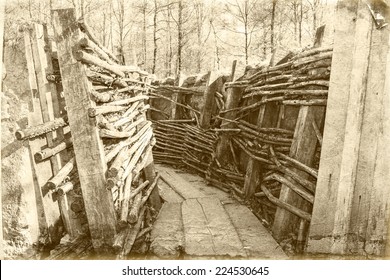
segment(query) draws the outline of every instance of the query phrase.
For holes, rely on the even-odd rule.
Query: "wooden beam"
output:
[[[59,241],[56,233],[60,218],[59,208],[52,191],[48,191],[43,188],[47,181],[52,177],[53,173],[52,165],[50,161],[40,163],[36,164],[33,158],[34,154],[49,144],[48,139],[46,137],[29,140],[29,148],[32,168],[35,196],[38,214],[38,220],[40,235],[48,237],[47,243]],[[34,44],[34,29],[24,29],[25,50],[28,72],[28,76],[31,98],[31,108],[28,117],[28,122],[30,126],[35,126],[43,123],[44,119],[49,122],[49,116],[47,113],[47,103],[43,101],[46,100],[46,90],[43,85],[39,86],[38,83],[38,71],[43,71],[40,68],[36,72],[35,61],[40,57],[34,54],[33,46]],[[45,111],[40,107],[45,106]],[[52,140],[52,136],[49,136],[49,140]],[[41,94],[44,99],[40,100]],[[40,72],[41,78],[42,83],[42,73]]]
[[[210,127],[210,123],[214,106],[215,106],[215,92],[217,91],[217,87],[218,85],[221,81],[221,77],[219,78],[216,77],[216,73],[213,71],[208,72],[208,77],[205,90],[204,93],[204,104],[201,113],[200,117],[199,122],[200,127],[206,129]]]
[[[182,117],[182,112],[183,108],[181,108],[176,104],[179,103],[183,103],[185,97],[182,93],[175,91],[172,94],[171,98],[174,102],[171,103],[171,119],[181,119]],[[178,86],[182,86],[183,83],[185,79],[185,76],[183,75],[181,73],[175,82],[175,84]],[[173,103],[176,102],[178,103]]]
[[[323,144],[312,221],[310,228],[308,251],[312,253],[322,253],[341,254],[354,253],[384,256],[386,252],[386,236],[389,236],[389,215],[390,193],[387,187],[390,179],[388,157],[389,149],[384,143],[388,143],[390,131],[389,120],[389,74],[390,65],[389,42],[389,27],[376,30],[369,11],[364,1],[340,1],[336,16],[341,20],[335,29],[334,49]],[[389,14],[388,9],[382,13]]]
[[[246,199],[248,199],[252,197],[256,191],[256,187],[260,184],[262,176],[262,170],[263,172],[262,164],[258,161],[254,160],[253,158],[249,158],[249,159],[246,171],[244,186],[244,190]],[[258,128],[268,127],[275,127],[278,121],[279,107],[274,103],[269,103],[260,106],[258,114],[257,123]],[[266,99],[268,97],[262,97],[262,100]]]
[[[221,165],[229,164],[228,163],[231,157],[230,146],[229,141],[230,143],[230,135],[222,134],[218,142],[216,150],[216,156]],[[227,88],[227,95],[225,105],[225,110],[229,110],[238,107],[243,93],[243,88]],[[235,109],[234,111],[230,111],[226,113],[223,117],[226,119],[231,120],[235,119],[237,112]],[[235,70],[236,66],[236,61],[234,61],[232,65],[232,73],[231,71],[230,81],[233,82],[236,80]],[[228,128],[233,128],[236,126],[230,122],[226,120],[222,120],[221,127]]]
[[[312,166],[315,155],[318,140],[316,131],[313,126],[314,121],[318,127],[322,127],[326,108],[317,106],[300,106],[299,112],[295,128],[293,140],[290,150],[289,156],[308,166]],[[284,239],[293,231],[297,230],[300,225],[302,226],[302,230],[307,227],[301,223],[299,217],[280,207],[278,207],[275,216],[274,223],[272,229],[273,235],[275,239],[280,241]],[[284,202],[308,212],[312,211],[312,205],[311,205],[286,185],[282,185],[279,199]],[[325,26],[317,29],[317,31],[314,46],[318,48],[323,40]],[[298,169],[293,169],[293,171],[304,178],[308,178],[308,174]],[[310,74],[315,75],[317,70],[313,69]],[[310,89],[316,89],[315,87]]]
[[[53,22],[57,47],[58,56],[70,128],[72,132],[73,145],[79,176],[89,228],[93,246],[97,251],[106,251],[112,244],[116,231],[116,221],[114,207],[111,192],[105,188],[105,176],[106,166],[103,147],[96,124],[95,119],[88,116],[88,109],[94,106],[89,94],[92,90],[92,86],[87,77],[86,72],[86,66],[77,61],[74,56],[74,51],[77,44],[81,38],[81,34],[77,22],[74,9],[60,9],[52,11]]]

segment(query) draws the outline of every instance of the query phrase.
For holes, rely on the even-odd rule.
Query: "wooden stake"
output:
[[[57,45],[57,49],[62,81],[69,120],[69,125],[72,132],[72,136],[75,156],[79,172],[79,176],[90,233],[94,249],[98,251],[106,251],[112,244],[114,236],[116,232],[116,222],[114,208],[111,191],[105,188],[105,171],[106,167],[103,146],[93,119],[89,117],[86,108],[90,108],[93,104],[90,98],[90,94],[92,87],[87,77],[85,66],[78,62],[74,56],[74,51],[72,48],[77,44],[81,37],[80,29],[75,25],[76,19],[74,9],[61,9],[52,11],[52,15],[53,23]]]

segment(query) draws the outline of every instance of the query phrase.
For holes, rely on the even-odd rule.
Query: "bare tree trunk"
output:
[[[303,13],[303,4],[302,0],[300,0],[300,10],[299,27],[299,46],[302,46],[302,29]]]
[[[210,21],[210,24],[213,30],[214,37],[215,49],[216,59],[214,61],[214,69],[215,67],[215,61],[217,64],[217,68],[219,71],[220,67],[220,63],[219,48],[217,38],[217,34],[214,26],[213,21]]]
[[[144,0],[142,8],[143,18],[143,39],[143,56],[144,68],[146,71],[147,67],[147,41],[146,37],[147,33],[147,27],[146,29],[147,23],[146,17],[147,11],[147,2],[145,1]]]
[[[270,38],[271,48],[271,52],[273,52],[275,47],[274,39],[275,33],[274,35],[275,20],[275,16],[277,0],[272,0],[272,4],[271,19],[270,29],[271,33]]]
[[[200,2],[195,3],[196,13],[197,40],[198,49],[197,52],[197,56],[196,60],[197,64],[197,73],[200,73],[201,71],[202,57],[202,35],[203,15],[203,4]]]
[[[154,0],[154,8],[153,27],[153,43],[154,47],[153,52],[153,59],[152,70],[152,74],[154,74],[155,73],[157,56],[157,17],[158,13],[157,0]]]
[[[177,61],[178,61],[177,68],[177,77],[179,77],[181,73],[182,69],[182,54],[183,34],[182,30],[183,26],[183,5],[182,0],[179,0],[178,3],[178,38]]]

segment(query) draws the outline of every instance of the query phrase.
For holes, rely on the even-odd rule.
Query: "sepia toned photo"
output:
[[[3,2],[0,19],[2,24],[1,107],[1,259],[9,260],[382,260],[390,256],[390,0],[8,0]],[[260,275],[268,275],[267,269],[261,267]]]

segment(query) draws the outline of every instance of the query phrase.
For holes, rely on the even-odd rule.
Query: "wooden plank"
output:
[[[41,236],[48,236],[48,243],[58,241],[57,230],[60,219],[60,214],[58,205],[55,200],[55,195],[53,198],[53,192],[43,188],[47,181],[52,177],[53,173],[52,167],[49,161],[42,162],[37,164],[34,159],[34,154],[39,151],[48,144],[47,138],[37,138],[29,141],[29,149],[33,176],[37,210],[39,212],[38,217],[39,228]],[[41,104],[45,104],[40,101],[40,96],[37,82],[37,78],[34,63],[34,57],[32,45],[32,30],[24,30],[25,52],[27,63],[29,87],[30,87],[31,101],[32,106],[28,116],[28,122],[30,126],[34,126],[43,123],[43,117],[41,109]]]
[[[373,22],[366,5],[363,1],[340,1],[336,17],[341,21],[336,27],[328,101],[327,112],[319,173],[308,246],[309,252],[324,253],[348,253],[350,245],[349,236],[351,232],[351,220],[353,200],[357,177],[356,173],[359,160],[359,148],[362,142],[362,127],[366,101],[367,75],[370,54],[371,34],[373,27]]]
[[[232,155],[230,149],[230,135],[222,134],[217,144],[216,151],[216,156],[221,165],[227,166],[231,160]],[[242,88],[227,88],[227,95],[225,105],[225,109],[228,110],[238,108],[242,96],[243,90]],[[236,116],[237,111],[230,111],[222,116],[226,119],[233,120]],[[235,125],[229,121],[223,120],[220,127],[229,128],[235,128]],[[230,81],[233,82],[237,79],[235,72],[236,61],[233,62],[231,77],[230,76]]]
[[[215,105],[215,93],[219,84],[220,82],[221,84],[221,77],[216,77],[216,72],[212,71],[209,71],[206,86],[203,97],[204,101],[204,102],[200,117],[199,122],[200,127],[206,129],[210,127],[210,125],[213,109]]]
[[[180,103],[184,103],[184,97],[182,93],[177,92],[173,92],[171,96],[171,100],[175,101],[171,103],[171,119],[175,120],[176,119],[182,119],[182,112],[183,108],[182,108],[175,103],[174,102],[175,102]],[[181,74],[180,73],[175,82],[175,84],[178,86],[182,86],[183,83],[185,79],[185,76]]]
[[[230,220],[228,215],[217,198],[200,198],[196,199],[190,199],[183,202],[182,207],[182,212],[185,241],[185,253],[189,256],[214,256],[243,257],[247,256],[242,244],[235,229]]]
[[[291,146],[289,156],[308,166],[312,166],[317,146],[318,138],[315,130],[313,126],[314,121],[318,127],[322,127],[326,108],[317,106],[300,106],[298,116],[295,127],[293,141]],[[302,235],[306,235],[306,229],[304,224],[297,216],[286,210],[278,207],[275,216],[274,223],[272,229],[275,238],[280,241],[288,237],[288,234],[292,231],[296,231],[300,224],[302,224],[302,230],[305,231]],[[312,211],[312,205],[305,201],[291,189],[285,185],[282,186],[279,198],[282,202],[284,202],[308,212]],[[316,38],[314,43],[314,47],[320,47],[324,33],[324,27],[317,28]],[[304,172],[294,168],[293,171],[300,175],[303,178],[308,178],[309,175]],[[317,70],[311,70],[311,74],[315,75]]]
[[[159,183],[158,188],[159,186],[159,193],[162,199],[166,202],[174,203],[178,203],[184,201],[183,197],[182,197],[173,189],[166,183],[162,180]]]
[[[261,163],[251,158],[248,161],[245,177],[244,187],[245,197],[248,199],[252,197],[256,191],[256,187],[260,184],[262,176],[262,167]],[[278,121],[278,117],[279,107],[274,103],[269,103],[260,106],[257,119],[257,125],[259,128],[264,127],[275,127]],[[262,97],[262,100],[266,99],[268,97]]]
[[[389,29],[372,29],[372,37],[370,49],[370,57],[367,76],[367,90],[364,107],[364,112],[361,130],[362,132],[359,149],[359,155],[356,172],[356,182],[352,200],[350,232],[356,242],[350,242],[350,246],[348,250],[355,253],[363,253],[379,255],[384,255],[386,242],[380,241],[387,233],[389,213],[386,209],[388,203],[389,193],[384,187],[389,179],[389,172],[383,172],[387,166],[388,171],[390,168],[383,156],[388,154],[385,147],[379,147],[381,142],[386,134],[384,114],[386,114],[386,91],[384,88],[386,77],[387,63],[387,56],[389,49]]]
[[[164,203],[154,224],[151,233],[151,241],[150,250],[153,254],[162,259],[168,258],[170,259],[174,259],[179,257],[184,243],[184,237],[182,217],[181,210],[181,203]]]
[[[176,192],[185,199],[203,197],[207,196],[206,195],[197,189],[193,187],[191,183],[190,183],[174,171],[171,169],[160,166],[159,168],[159,172],[162,180],[169,184],[171,188],[173,188],[175,192]]]
[[[74,151],[79,174],[80,183],[93,246],[98,251],[104,251],[111,246],[116,232],[116,222],[113,202],[111,192],[105,188],[105,176],[106,166],[103,147],[96,125],[95,119],[89,117],[87,110],[94,105],[89,96],[92,86],[87,78],[85,66],[76,60],[73,55],[74,48],[81,37],[81,32],[78,27],[74,9],[60,9],[52,11],[53,23],[55,32],[59,62],[70,127],[72,134]]]
[[[226,204],[224,207],[228,214],[236,230],[246,252],[249,258],[264,259],[288,259],[287,255],[283,251],[280,246],[273,238],[270,233],[260,222],[257,218],[245,205],[237,204]]]
[[[32,24],[32,38],[31,38],[35,70],[38,85],[42,111],[44,121],[50,121],[62,117],[59,100],[61,98],[55,84],[48,82],[45,74],[53,72],[53,68],[51,59],[51,47],[48,41],[47,27],[39,24]],[[71,214],[70,205],[73,201],[73,199],[68,200],[65,196],[57,196],[60,213],[66,230],[73,239],[82,232],[81,226],[78,219],[71,218]],[[48,148],[51,148],[55,146],[57,142],[64,140],[64,135],[63,128],[61,127],[54,132],[46,133]],[[50,157],[51,166],[53,171],[53,175],[57,174],[67,159],[63,152],[61,161],[60,154]]]

